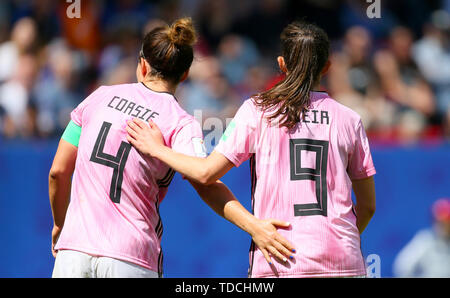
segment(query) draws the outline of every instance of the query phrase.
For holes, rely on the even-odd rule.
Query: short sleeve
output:
[[[203,142],[203,133],[201,129],[200,125],[195,119],[191,119],[188,123],[183,125],[173,136],[171,140],[171,148],[176,151],[190,156],[203,157],[207,157],[206,149]]]
[[[218,144],[214,150],[222,154],[237,167],[238,167],[251,156],[255,152],[256,136],[256,113],[255,108],[251,100],[247,100],[239,109],[233,119],[229,124]]]
[[[360,119],[355,130],[353,149],[349,156],[348,167],[348,171],[349,177],[353,180],[358,179],[362,179],[367,178],[374,175],[376,172],[373,162],[370,150],[369,142],[364,128]]]
[[[83,119],[83,113],[86,106],[99,95],[104,88],[104,86],[101,86],[93,92],[87,97],[71,112],[70,117],[71,115],[71,120],[77,125],[81,127],[82,127]]]

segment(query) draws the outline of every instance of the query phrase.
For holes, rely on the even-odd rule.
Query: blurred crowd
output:
[[[431,226],[422,229],[416,232],[412,239],[402,248],[396,257],[393,266],[393,272],[396,277],[409,278],[450,278],[450,198],[440,198],[433,203],[431,207],[432,219],[433,221]]]
[[[70,111],[98,86],[136,82],[135,74],[138,54],[143,36],[154,27],[182,16],[192,16],[199,34],[199,41],[195,50],[195,57],[188,80],[179,86],[176,97],[187,111],[201,110],[203,119],[213,116],[223,119],[232,118],[242,101],[254,94],[272,86],[282,78],[275,61],[279,51],[279,35],[286,24],[296,19],[303,19],[314,22],[326,30],[332,42],[331,60],[333,65],[321,85],[333,98],[355,110],[360,114],[370,138],[375,141],[390,143],[413,143],[426,140],[442,140],[450,138],[450,0],[407,0],[389,1],[381,0],[381,19],[370,19],[366,12],[372,1],[358,0],[306,0],[300,1],[278,0],[171,0],[159,1],[125,0],[98,1],[80,0],[80,18],[68,18],[67,9],[74,1],[32,0],[0,1],[0,138],[49,138],[59,136],[69,121]]]

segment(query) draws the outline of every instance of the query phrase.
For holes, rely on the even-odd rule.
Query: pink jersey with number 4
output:
[[[291,222],[290,229],[278,229],[279,233],[294,245],[296,249],[293,260],[283,263],[273,258],[273,266],[268,264],[261,251],[251,244],[249,277],[309,277],[348,276],[365,275],[365,264],[360,247],[360,237],[356,224],[356,218],[351,197],[352,189],[352,179],[366,178],[375,174],[367,137],[359,116],[351,110],[338,103],[323,92],[312,92],[310,106],[294,129],[281,128],[273,122],[269,125],[266,118],[270,111],[265,114],[257,107],[252,99],[247,100],[238,111],[215,149],[226,157],[236,166],[250,158],[252,193],[252,206],[255,216],[262,219],[271,218]]]
[[[127,141],[126,121],[136,118],[146,121],[152,119],[161,129],[166,144],[181,153],[198,156],[205,156],[200,124],[180,107],[174,96],[170,94],[150,90],[142,83],[102,86],[85,99],[71,114],[72,121],[82,128],[78,149],[75,169],[72,182],[71,198],[66,217],[64,226],[55,248],[76,250],[93,255],[110,257],[131,262],[162,274],[162,254],[160,243],[163,229],[159,212],[159,206],[175,173],[159,160],[142,157]]]

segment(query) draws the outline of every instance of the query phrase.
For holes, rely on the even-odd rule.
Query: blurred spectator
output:
[[[147,1],[139,0],[117,0],[115,1],[109,1],[104,3],[100,6],[96,6],[96,12],[100,15],[101,23],[101,33],[109,35],[113,34],[125,28],[129,31],[139,32],[149,18],[155,17],[155,7]],[[165,1],[166,5],[174,1]]]
[[[19,56],[32,50],[36,40],[36,24],[33,19],[27,17],[18,20],[14,25],[11,34],[10,40],[5,42],[0,45],[0,83],[6,81],[12,77],[17,67]]]
[[[431,17],[431,21],[424,26],[424,36],[414,45],[413,52],[413,56],[423,76],[430,82],[435,95],[437,113],[445,118],[450,106],[450,40],[449,36],[450,30],[450,14],[446,11],[440,10],[433,13]]]
[[[30,16],[36,22],[37,32],[39,32],[38,41],[38,45],[43,46],[50,42],[54,38],[61,34],[60,29],[61,27],[60,20],[54,16],[54,12],[58,9],[59,1],[49,0],[40,0],[38,1],[31,1],[30,8]]]
[[[376,76],[370,59],[372,40],[370,33],[363,27],[356,26],[348,29],[343,39],[341,49],[332,53],[330,58],[332,63],[327,78],[327,86],[330,93],[336,100],[358,112],[364,121],[365,127],[369,128],[371,120],[371,116],[366,105],[366,97]]]
[[[232,86],[235,86],[243,81],[246,75],[247,70],[252,66],[256,65],[259,59],[259,53],[256,47],[251,40],[235,35],[226,35],[220,42],[217,55],[225,78],[229,81]]]
[[[202,118],[218,117],[223,120],[234,116],[235,107],[239,104],[228,82],[223,74],[219,60],[214,56],[201,57],[197,56],[194,61],[191,67],[188,81],[180,85],[177,95],[182,105],[189,114],[194,114],[195,110],[202,110]]]
[[[108,71],[104,72],[100,79],[100,85],[128,84],[129,83],[136,82],[136,57],[129,57],[121,60],[120,59],[120,63],[115,64],[114,67],[110,68]]]
[[[97,67],[98,75],[102,80],[106,77],[111,77],[111,72],[115,69],[120,68],[120,64],[124,61],[128,61],[131,57],[136,65],[139,51],[141,44],[140,34],[128,28],[124,27],[119,29],[112,40],[110,40],[109,44],[104,47],[99,56],[98,61]]]
[[[420,35],[422,31],[423,24],[427,21],[429,17],[432,12],[438,9],[443,5],[446,0],[429,0],[425,1],[421,0],[398,0],[394,1],[382,1],[382,17],[381,21],[385,23],[385,12],[387,12],[394,20],[397,25],[400,24],[408,28],[416,35]],[[391,26],[394,24],[390,24]]]
[[[374,74],[372,66],[370,62],[370,53],[372,42],[371,37],[368,31],[362,27],[352,27],[345,34],[343,41],[342,49],[333,53],[332,58],[332,67],[329,74],[329,87],[336,96],[343,96],[352,95],[360,97],[366,95],[370,82],[374,79]]]
[[[37,110],[37,124],[38,130],[41,136],[54,136],[60,134],[66,126],[70,119],[70,113],[83,98],[76,88],[77,86],[77,78],[75,54],[63,41],[56,41],[47,47],[47,63],[36,82],[33,92],[35,105]]]
[[[423,77],[411,56],[411,49],[413,42],[412,32],[408,29],[404,27],[396,27],[391,32],[387,49],[381,49],[375,53],[373,62],[382,95],[395,104],[396,111],[394,116],[396,120],[393,122],[397,127],[396,133],[399,140],[407,142],[419,140],[426,127],[429,118],[434,114],[435,108],[434,98],[430,87]]]
[[[414,237],[399,253],[394,263],[393,271],[396,277],[429,277],[450,278],[450,198],[445,198],[437,201],[432,205],[432,213],[434,222],[432,228],[419,231]]]
[[[280,45],[279,38],[280,34],[283,29],[289,22],[286,9],[287,7],[285,0],[262,0],[254,2],[254,7],[250,10],[248,15],[237,20],[233,27],[233,32],[246,36],[254,41],[259,48],[262,54],[269,57],[280,51],[279,46]]]
[[[270,70],[270,68],[264,65],[251,66],[248,70],[247,70],[242,82],[235,88],[238,94],[241,101],[245,100],[245,99],[249,98],[259,92],[269,89],[267,85],[270,83],[270,80],[273,80],[273,75]]]
[[[209,46],[210,51],[214,52],[216,49],[221,39],[230,32],[233,21],[233,13],[230,7],[230,1],[226,0],[218,0],[212,1],[206,0],[202,0],[199,6],[199,10],[196,15],[198,27],[200,31],[200,35],[205,38]]]
[[[389,47],[387,51],[380,50],[375,57],[375,65],[378,72],[381,84],[386,93],[388,98],[404,106],[407,106],[422,113],[427,116],[433,115],[435,107],[433,95],[429,86],[420,72],[416,64],[411,55],[411,50],[413,42],[413,36],[411,31],[405,27],[396,27],[391,32],[389,42]]]
[[[5,114],[3,118],[3,134],[6,136],[11,138],[20,136],[27,137],[34,134],[35,129],[33,119],[34,115],[29,103],[35,77],[38,71],[36,58],[29,54],[25,54],[18,57],[18,61],[13,74],[10,79],[0,86],[0,105]]]

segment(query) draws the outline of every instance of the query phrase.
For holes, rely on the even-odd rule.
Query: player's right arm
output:
[[[79,137],[82,129],[72,121],[71,121],[67,127],[59,143],[49,174],[49,197],[52,213],[54,225],[52,231],[52,252],[53,256],[57,256],[54,247],[62,229],[64,224],[66,212],[69,204],[71,185],[71,178],[74,171],[77,154]]]
[[[71,177],[74,171],[77,152],[77,147],[68,142],[63,139],[61,139],[49,173],[49,197],[54,223],[52,233],[52,254],[56,257],[56,252],[54,251],[54,247],[64,224],[66,212],[68,207],[71,187]]]

